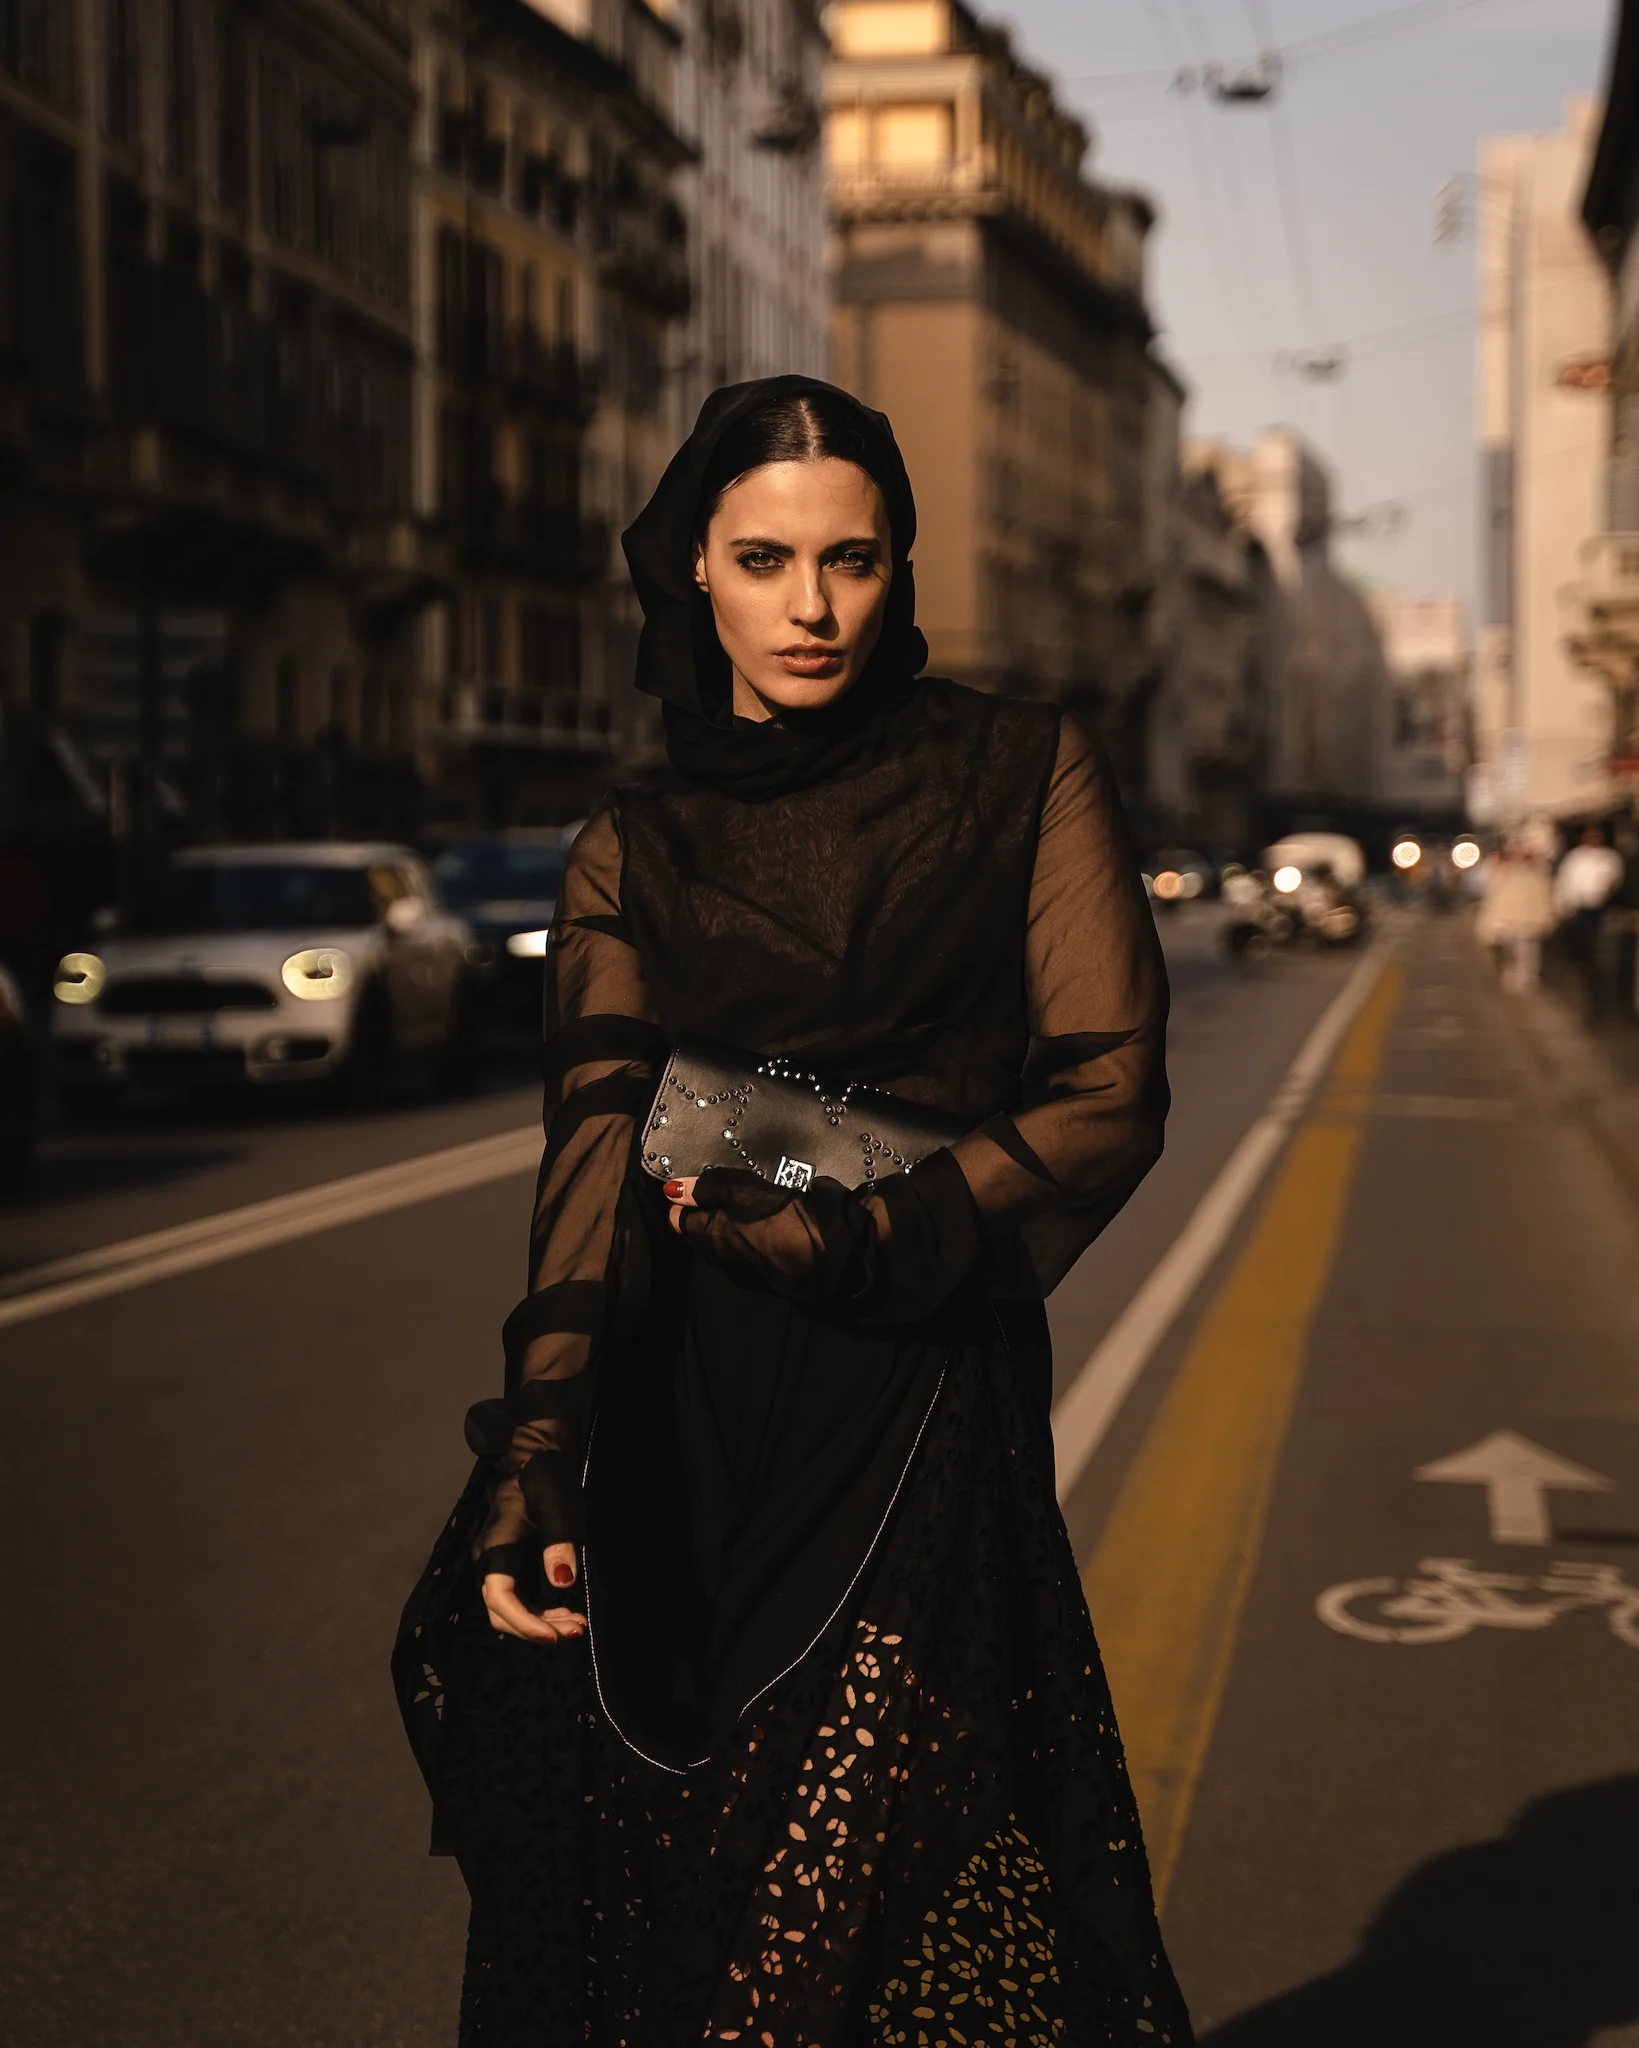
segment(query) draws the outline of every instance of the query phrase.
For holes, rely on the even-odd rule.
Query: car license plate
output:
[[[187,1018],[150,1018],[147,1029],[147,1043],[153,1047],[174,1050],[199,1050],[211,1045],[213,1037],[211,1019],[191,1017]]]

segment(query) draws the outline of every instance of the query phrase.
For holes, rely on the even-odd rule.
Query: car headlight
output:
[[[303,950],[287,958],[281,967],[281,978],[285,987],[292,995],[305,1000],[335,999],[345,994],[353,982],[353,967],[351,957],[340,949],[324,947]]]
[[[548,947],[549,929],[513,933],[506,939],[506,951],[515,958],[530,959],[544,958]]]
[[[74,952],[64,955],[58,965],[53,983],[53,993],[58,1000],[69,1005],[86,1005],[95,1002],[106,982],[106,966],[101,958],[91,953]]]
[[[1274,889],[1283,894],[1294,894],[1302,884],[1302,872],[1297,866],[1287,865],[1276,870],[1272,878]]]
[[[1420,843],[1408,837],[1401,840],[1394,845],[1391,856],[1394,866],[1403,872],[1417,866],[1422,857],[1422,849]]]
[[[1452,861],[1460,869],[1466,871],[1479,863],[1482,857],[1481,847],[1472,839],[1464,839],[1456,842],[1452,849]]]

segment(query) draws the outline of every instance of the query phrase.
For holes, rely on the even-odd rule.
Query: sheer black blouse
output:
[[[580,834],[571,855],[547,964],[546,1141],[530,1237],[529,1293],[507,1324],[508,1390],[468,1418],[472,1446],[494,1458],[493,1504],[475,1548],[485,1569],[512,1569],[543,1543],[581,1534],[580,1475],[600,1358],[641,1292],[664,1203],[635,1167],[636,1137],[669,1046],[681,1032],[697,1033],[846,1080],[867,1081],[971,1121],[971,1135],[867,1195],[821,1183],[807,1196],[722,1201],[687,1218],[690,1253],[736,1280],[855,1327],[922,1327],[966,1287],[1039,1298],[1054,1286],[1158,1157],[1168,1099],[1163,1064],[1166,988],[1160,953],[1105,765],[1077,726],[1053,708],[1001,700],[932,680],[922,684],[851,772],[764,802],[744,802],[676,779],[614,792]]]

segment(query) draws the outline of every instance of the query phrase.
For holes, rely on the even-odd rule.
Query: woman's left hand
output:
[[[689,1177],[665,1181],[663,1191],[669,1205],[669,1221],[672,1229],[681,1235],[683,1225],[683,1210],[695,1207],[694,1191],[697,1177]]]

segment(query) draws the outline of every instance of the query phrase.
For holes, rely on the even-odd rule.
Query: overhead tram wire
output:
[[[1311,329],[1312,344],[1318,352],[1328,348],[1318,283],[1303,201],[1294,132],[1285,91],[1278,90],[1266,101],[1272,161],[1287,251],[1304,316]],[[1346,358],[1334,386],[1336,397],[1336,426],[1340,467],[1350,475],[1357,471],[1357,440]],[[1266,54],[1276,50],[1274,27],[1266,0],[1244,0],[1255,40]]]
[[[1443,312],[1335,338],[1336,346],[1348,352],[1349,360],[1369,361],[1378,356],[1454,337],[1472,329],[1476,316],[1471,308],[1457,308]],[[1230,364],[1238,361],[1267,360],[1267,351],[1190,351],[1190,362]]]
[[[1187,108],[1180,102],[1177,109],[1196,192],[1212,267],[1226,314],[1245,343],[1253,344],[1258,330],[1246,295],[1244,274],[1235,269],[1230,259],[1231,234],[1225,232],[1219,205],[1224,193],[1214,183],[1204,155],[1203,140]],[[1187,57],[1167,9],[1168,0],[1148,0],[1149,13],[1158,41],[1183,62]]]
[[[1214,124],[1208,124],[1208,144],[1218,164],[1220,187],[1232,235],[1223,252],[1224,262],[1233,264],[1228,248],[1236,249],[1245,271],[1235,270],[1237,281],[1248,288],[1253,306],[1268,304],[1253,236],[1250,232],[1252,218],[1234,137]],[[1177,0],[1179,22],[1185,42],[1212,62],[1209,40],[1193,11],[1193,0]],[[1257,324],[1251,317],[1242,324],[1247,332],[1255,331]],[[1181,109],[1187,126],[1194,126],[1189,109]]]
[[[1478,7],[1494,4],[1494,0],[1412,0],[1407,4],[1281,45],[1271,44],[1268,53],[1278,59],[1284,73],[1297,66],[1386,37],[1417,31]],[[1142,92],[1146,90],[1188,90],[1201,81],[1191,65],[1184,65],[1165,70],[1155,68],[1115,73],[1074,75],[1061,81],[1068,88]]]

